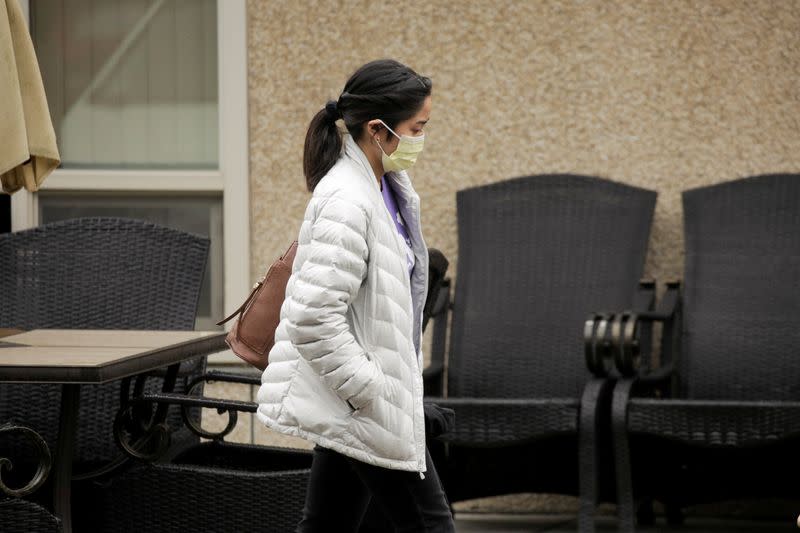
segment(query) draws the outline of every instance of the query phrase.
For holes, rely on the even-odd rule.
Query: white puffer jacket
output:
[[[281,318],[258,395],[258,419],[275,430],[306,439],[363,462],[387,468],[422,472],[426,471],[421,339],[422,312],[428,284],[428,254],[421,232],[419,199],[406,172],[389,174],[402,216],[405,220],[417,263],[409,281],[405,244],[396,229],[383,200],[377,180],[364,153],[350,136],[345,134],[343,155],[317,186],[308,205],[299,234],[299,244],[281,312]]]

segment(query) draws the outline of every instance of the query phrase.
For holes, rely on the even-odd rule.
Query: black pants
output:
[[[453,533],[455,529],[450,507],[428,451],[426,450],[427,469],[422,480],[418,472],[387,469],[364,463],[320,446],[315,446],[314,453],[303,518],[297,528],[296,533],[316,533],[320,532],[357,533],[369,503],[378,505],[398,533],[422,532]]]

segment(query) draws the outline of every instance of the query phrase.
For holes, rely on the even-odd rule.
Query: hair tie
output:
[[[341,118],[341,114],[338,109],[338,105],[336,101],[330,99],[325,106],[325,110],[328,118],[332,121],[335,121]]]

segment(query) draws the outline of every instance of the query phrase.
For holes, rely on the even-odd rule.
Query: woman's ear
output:
[[[384,128],[383,124],[379,119],[375,119],[367,122],[367,131],[368,135],[372,138],[379,132]]]

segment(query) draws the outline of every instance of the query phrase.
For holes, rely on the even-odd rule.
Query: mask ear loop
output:
[[[384,156],[388,157],[388,155],[383,149],[379,139],[377,135],[373,138],[374,140],[378,146],[380,151]],[[383,120],[379,119],[378,119],[384,127],[386,127],[389,132],[398,137],[398,139],[400,138],[392,129],[388,127],[388,126]]]
[[[372,138],[378,146],[381,155],[381,159],[383,159],[383,157],[388,157],[388,156],[383,149],[381,144],[377,135],[376,136]],[[383,191],[382,187],[382,183],[383,182],[379,183],[379,186]]]
[[[385,155],[386,155],[379,140],[378,136],[376,135],[373,139],[379,148],[380,152]]]
[[[379,119],[378,119],[387,129],[390,132],[396,137],[401,140],[401,136],[399,135],[386,124],[383,120]]]

